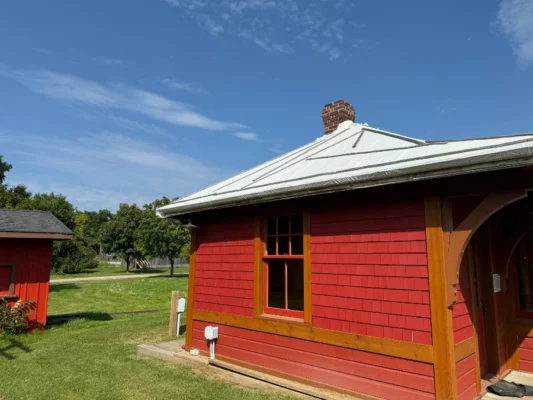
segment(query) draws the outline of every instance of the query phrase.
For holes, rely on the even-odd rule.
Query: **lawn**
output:
[[[168,340],[168,314],[171,290],[178,290],[186,296],[187,278],[160,277],[128,280],[51,284],[49,305],[49,319],[52,323],[48,330],[20,336],[10,336],[0,333],[0,366],[2,373],[0,384],[0,400],[44,399],[185,399],[251,399],[280,400],[289,398],[281,394],[248,389],[194,373],[190,368],[137,356],[136,351],[137,344]],[[78,319],[58,318],[58,314],[80,314]],[[156,312],[123,314],[127,311],[161,310]]]
[[[115,265],[103,262],[101,262],[98,268],[88,270],[75,274],[63,274],[51,273],[51,279],[55,280],[88,277],[113,276],[122,275],[147,274],[169,274],[171,268],[164,268],[166,267],[141,270],[135,270],[133,269],[129,272],[127,272],[125,267],[120,265]],[[188,273],[188,266],[175,266],[175,273]]]

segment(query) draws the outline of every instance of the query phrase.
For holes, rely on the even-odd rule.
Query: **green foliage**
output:
[[[145,209],[142,220],[135,234],[135,244],[144,254],[151,258],[158,257],[168,258],[171,266],[171,275],[174,275],[174,259],[180,257],[186,258],[189,254],[190,244],[190,234],[189,230],[167,219],[160,219],[155,213],[156,205],[154,204],[158,203],[158,207],[163,205],[160,200],[144,207]],[[165,198],[161,200],[169,200]]]
[[[66,273],[70,274],[79,273],[84,271],[98,268],[99,264],[97,257],[82,235],[77,235],[73,240],[54,242],[52,262],[52,270],[58,273]]]
[[[32,195],[27,189],[26,185],[18,185],[13,187],[9,187],[6,185],[0,185],[0,208],[4,208],[13,209],[19,208],[19,204],[24,201],[30,199]]]
[[[130,264],[135,258],[143,258],[142,250],[135,246],[135,232],[138,228],[141,222],[143,215],[143,211],[135,204],[130,205],[126,204],[120,204],[118,211],[112,219],[103,226],[101,239],[104,251],[111,254],[115,254],[122,258],[126,264],[127,270],[129,270]]]
[[[101,238],[103,231],[104,225],[112,219],[112,213],[108,210],[101,210],[97,212],[91,211],[77,212],[74,217],[75,233],[78,236],[82,235],[86,243],[93,251],[96,255],[100,252],[101,242]]]
[[[10,334],[21,334],[27,332],[30,328],[30,323],[28,320],[28,314],[36,308],[36,304],[33,300],[24,301],[18,300],[12,308],[4,298],[0,298],[0,332],[4,332]]]
[[[6,173],[10,171],[12,169],[12,165],[8,163],[3,161],[3,156],[0,155],[0,185],[2,185],[5,179],[5,177]]]

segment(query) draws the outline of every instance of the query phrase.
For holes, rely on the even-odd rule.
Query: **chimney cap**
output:
[[[322,113],[322,117],[324,125],[324,130],[326,135],[336,130],[340,123],[346,121],[350,121],[354,122],[356,115],[354,107],[349,103],[344,100],[339,100],[334,102],[326,104],[323,108]]]

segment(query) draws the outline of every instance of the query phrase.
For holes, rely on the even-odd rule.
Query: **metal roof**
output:
[[[0,209],[0,232],[35,234],[49,234],[72,235],[72,231],[67,227],[51,213],[47,211],[23,210],[14,210]]]
[[[270,201],[359,188],[505,168],[533,163],[533,134],[446,141],[428,141],[411,138],[364,125],[347,121],[340,124],[337,130],[295,150],[158,209],[158,216],[170,217],[204,210]]]

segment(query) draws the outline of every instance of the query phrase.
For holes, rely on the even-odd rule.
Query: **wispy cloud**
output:
[[[191,83],[187,83],[178,81],[171,79],[163,79],[162,83],[170,87],[170,88],[182,91],[191,92],[189,93],[208,95],[210,94],[207,90],[201,87]]]
[[[96,60],[99,63],[106,66],[119,66],[123,67],[127,65],[127,62],[123,60],[111,58],[103,57],[97,57]]]
[[[533,1],[529,0],[501,0],[497,19],[497,23],[499,27],[504,34],[510,41],[517,58],[519,65],[525,68],[533,65]]]
[[[0,76],[15,80],[34,92],[52,99],[75,104],[79,104],[102,109],[117,109],[137,113],[158,121],[170,124],[204,129],[211,131],[232,131],[239,129],[246,128],[243,124],[218,120],[205,115],[180,102],[172,100],[152,92],[121,84],[104,84],[84,79],[73,75],[57,73],[43,69],[35,70],[14,70],[0,64]]]
[[[232,35],[249,41],[271,53],[293,53],[300,43],[307,43],[313,50],[326,55],[332,60],[339,58],[343,55],[343,46],[347,45],[352,47],[353,43],[361,44],[360,31],[356,31],[365,25],[352,21],[346,23],[344,17],[349,9],[354,7],[353,2],[345,0],[339,0],[332,2],[325,0],[312,0],[304,2],[292,0],[224,0],[207,4],[207,2],[196,0],[162,0],[173,7],[184,10],[187,16],[196,20],[199,26],[215,36],[226,34]]]
[[[53,191],[65,194],[81,208],[97,209],[106,207],[114,209],[121,201],[134,202],[142,201],[147,202],[164,195],[169,197],[182,196],[224,178],[235,172],[211,166],[198,159],[185,154],[172,152],[160,146],[111,132],[106,132],[74,138],[47,137],[3,130],[0,129],[0,143],[7,159],[17,159],[17,165],[31,165],[39,168],[14,168],[14,181],[25,183],[38,182],[48,191]],[[19,170],[32,170],[31,175],[18,174]],[[37,191],[44,190],[33,187],[30,183],[30,188]],[[53,177],[59,175],[63,176],[61,180]]]
[[[257,134],[252,132],[235,132],[234,135],[235,136],[239,138],[244,140],[251,141],[260,142],[260,140]]]
[[[39,48],[33,48],[32,50],[35,52],[46,55],[50,55],[51,53],[50,51],[44,48],[43,48],[37,47]]]

